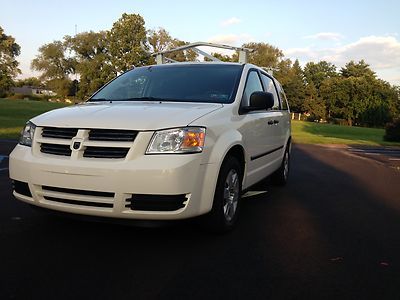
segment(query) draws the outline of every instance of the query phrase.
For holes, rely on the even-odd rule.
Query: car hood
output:
[[[159,129],[186,126],[195,120],[224,106],[222,104],[214,103],[188,103],[166,102],[115,102],[111,103],[107,102],[87,102],[87,103],[54,110],[43,114],[32,119],[31,121],[38,126],[85,128],[111,128],[116,129],[147,130],[155,130]]]

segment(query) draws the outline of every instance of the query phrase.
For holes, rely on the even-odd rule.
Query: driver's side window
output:
[[[253,92],[259,91],[263,91],[263,88],[257,71],[250,71],[248,75],[246,85],[243,94],[242,102],[242,106],[246,107],[250,105],[250,97]]]

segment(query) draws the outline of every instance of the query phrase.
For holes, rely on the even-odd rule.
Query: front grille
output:
[[[132,130],[108,129],[88,129],[70,128],[48,127],[43,127],[41,132],[42,138],[38,141],[40,146],[40,151],[43,153],[61,156],[71,156],[74,150],[71,150],[71,144],[74,139],[78,135],[83,142],[83,144],[76,156],[77,159],[86,158],[120,159],[125,158],[129,151],[132,144],[139,132]],[[53,143],[53,139],[61,139],[57,143]],[[63,138],[65,142],[62,141]]]
[[[93,191],[89,190],[84,190],[70,189],[57,187],[47,186],[42,186],[42,189],[46,191],[53,191],[63,193],[73,194],[82,195],[92,196],[101,197],[114,197],[114,193],[110,192]]]
[[[13,180],[12,185],[13,183],[13,188],[16,193],[20,194],[25,196],[32,197],[32,195],[30,191],[28,183],[15,180]]]
[[[86,201],[74,200],[58,198],[46,196],[43,198],[49,201],[75,205],[84,206],[96,207],[105,208],[113,208],[113,204],[111,203],[102,203]]]
[[[89,140],[104,141],[134,141],[136,137],[137,133],[137,131],[127,130],[120,130],[100,129],[91,129],[89,133]]]
[[[45,143],[41,143],[40,147],[40,151],[43,153],[57,155],[66,156],[70,156],[72,151],[71,150],[69,145],[53,144]]]
[[[85,150],[83,156],[89,158],[116,158],[114,159],[121,158],[125,158],[129,150],[129,148],[116,147],[99,147],[87,146]]]
[[[126,205],[124,206],[132,210],[145,211],[174,211],[185,207],[186,201],[188,200],[185,194],[175,195],[160,195],[138,194],[134,194],[131,198],[126,200]]]
[[[77,135],[78,129],[74,128],[64,128],[48,127],[44,127],[42,130],[42,137],[50,138],[67,139],[71,139]]]

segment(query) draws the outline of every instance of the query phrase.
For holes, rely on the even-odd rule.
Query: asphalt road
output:
[[[266,193],[246,198],[237,229],[229,234],[217,236],[203,231],[191,222],[180,222],[163,228],[146,228],[80,221],[52,216],[32,209],[27,205],[13,199],[7,170],[0,171],[0,299],[391,299],[400,299],[400,170],[387,159],[386,163],[348,149],[328,148],[308,145],[296,145],[293,150],[290,184],[283,188],[269,186],[268,182],[259,185],[256,190],[266,190]],[[0,146],[0,155],[6,155],[11,147],[2,142]],[[4,168],[7,159],[3,157],[0,168]]]

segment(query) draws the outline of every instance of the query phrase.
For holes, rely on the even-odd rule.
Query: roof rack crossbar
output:
[[[248,54],[254,51],[253,49],[241,47],[236,47],[222,44],[218,44],[205,42],[197,42],[178,47],[173,49],[167,50],[153,54],[156,58],[156,64],[164,64],[169,61],[174,61],[164,56],[175,51],[180,51],[187,50],[191,49],[197,53],[206,57],[214,61],[220,61],[219,59],[206,52],[201,50],[195,47],[203,46],[226,49],[230,50],[239,51],[239,56],[238,63],[247,63],[248,58]]]

